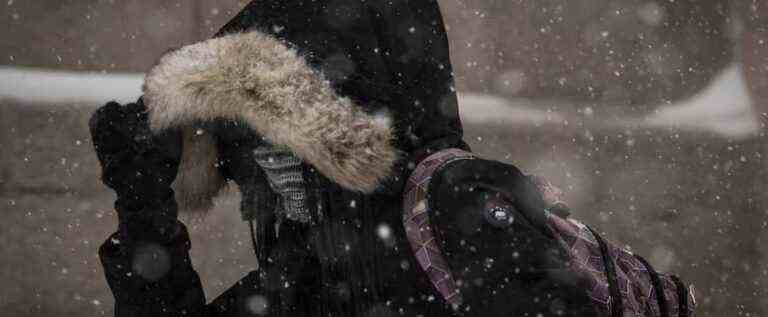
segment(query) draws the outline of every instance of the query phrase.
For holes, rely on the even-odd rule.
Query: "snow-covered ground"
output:
[[[752,136],[759,132],[760,123],[751,101],[740,64],[732,64],[721,72],[707,87],[691,98],[657,108],[653,113],[641,118],[628,117],[619,119],[605,120],[590,117],[589,111],[583,111],[580,118],[570,117],[566,114],[542,109],[541,104],[525,99],[517,99],[513,100],[486,95],[472,94],[462,94],[460,98],[462,121],[469,123],[506,123],[510,124],[559,125],[580,122],[588,128],[599,129],[617,129],[653,127],[671,127],[684,130],[712,132],[730,138],[740,139]]]
[[[525,99],[507,99],[494,96],[468,93],[460,95],[461,115],[465,123],[501,123],[541,125],[562,124],[580,121],[594,128],[671,127],[687,130],[713,132],[729,138],[747,138],[759,131],[759,121],[752,106],[740,64],[732,64],[718,75],[707,88],[687,100],[660,107],[653,113],[643,118],[625,118],[609,120],[592,120],[588,118],[572,118],[565,114],[543,110],[532,101]],[[141,93],[143,74],[112,74],[57,71],[27,68],[0,67],[0,98],[7,98],[34,103],[71,103],[100,104],[110,100],[129,102],[136,99]]]
[[[143,82],[143,74],[110,74],[83,72],[74,72],[29,68],[23,68],[0,66],[0,98],[10,98],[24,102],[57,104],[72,103],[101,104],[114,99],[119,102],[126,102],[135,101],[137,97],[141,95],[141,86]]]

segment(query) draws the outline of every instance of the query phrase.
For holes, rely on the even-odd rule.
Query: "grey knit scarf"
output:
[[[304,223],[308,223],[311,219],[309,211],[306,204],[307,192],[305,180],[303,176],[302,165],[302,160],[297,157],[289,150],[285,148],[268,144],[257,146],[253,151],[256,162],[266,175],[270,186],[275,194],[279,195],[279,201],[275,209],[276,214],[285,216],[287,219]]]

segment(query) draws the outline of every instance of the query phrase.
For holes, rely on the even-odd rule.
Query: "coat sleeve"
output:
[[[152,316],[205,316],[205,299],[199,277],[191,264],[189,253],[190,244],[188,234],[182,223],[178,223],[178,232],[171,241],[162,243],[136,240],[119,231],[110,236],[99,249],[99,256],[102,263],[107,281],[115,298],[115,317]]]

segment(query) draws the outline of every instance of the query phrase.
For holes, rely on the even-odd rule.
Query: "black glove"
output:
[[[170,240],[179,231],[176,223],[177,207],[171,185],[175,178],[180,162],[182,150],[181,133],[177,130],[171,130],[158,134],[153,134],[149,128],[147,111],[141,98],[137,102],[122,106],[115,102],[110,102],[96,111],[91,118],[89,124],[93,142],[102,168],[102,180],[109,187],[115,190],[117,197],[115,208],[118,213],[121,232],[135,238]]]
[[[461,287],[464,303],[473,310],[472,316],[496,316],[507,315],[512,312],[516,315],[534,315],[543,313],[561,311],[567,316],[595,316],[590,310],[589,300],[569,271],[567,254],[547,226],[549,206],[534,179],[525,175],[515,166],[494,161],[477,158],[449,163],[435,174],[429,187],[430,203],[434,210],[430,220],[439,240],[442,251],[457,280],[465,281]]]
[[[430,186],[433,200],[438,210],[457,210],[462,209],[471,210],[473,214],[477,216],[475,225],[482,223],[490,224],[496,227],[504,227],[505,222],[497,222],[497,218],[492,213],[495,208],[506,208],[532,229],[546,232],[546,216],[544,210],[548,207],[537,185],[532,178],[525,175],[514,166],[496,161],[477,158],[470,160],[462,160],[447,165],[438,172]],[[463,228],[471,232],[477,228]]]

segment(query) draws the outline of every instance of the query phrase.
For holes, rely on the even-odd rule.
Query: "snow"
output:
[[[123,103],[135,101],[141,94],[141,86],[143,82],[143,75],[131,73],[115,74],[108,74],[85,72],[77,72],[30,68],[0,66],[0,98],[8,98],[33,103],[46,103],[55,104],[78,103],[103,104],[111,100]]]
[[[566,125],[570,122],[584,121],[585,126],[594,130],[607,129],[656,128],[676,128],[689,131],[714,133],[727,138],[742,139],[752,136],[759,132],[760,125],[759,120],[750,98],[741,65],[734,63],[719,74],[709,86],[691,98],[659,107],[655,112],[640,118],[627,117],[610,120],[587,120],[566,114],[541,109],[541,105],[529,99],[510,99],[489,95],[466,93],[460,95],[460,114],[463,122],[477,124],[547,125]],[[593,116],[593,110],[587,106],[582,112],[588,116]]]
[[[255,315],[265,315],[269,306],[269,302],[268,302],[267,298],[261,295],[253,295],[246,300],[246,306],[249,311]]]
[[[689,99],[663,106],[644,118],[622,118],[611,120],[586,120],[585,125],[594,129],[611,128],[677,128],[682,130],[711,132],[728,138],[741,139],[752,136],[759,131],[760,123],[750,99],[740,64],[734,63],[719,74],[708,87]],[[40,69],[0,66],[0,98],[8,98],[33,103],[67,104],[72,103],[100,104],[113,100],[123,103],[135,101],[141,94],[143,75],[137,73],[105,74],[82,72],[70,72]],[[460,112],[463,122],[473,124],[483,124],[487,123],[525,125],[563,125],[583,119],[552,111],[543,110],[540,104],[528,99],[512,99],[486,94],[465,93],[460,95]],[[502,82],[509,82],[512,89],[519,85],[510,81],[522,80],[519,73],[508,73]],[[383,113],[376,116],[383,122],[389,122],[388,114]],[[594,113],[589,106],[582,112],[589,117]],[[561,104],[569,103],[563,100]]]
[[[744,75],[740,65],[734,64],[722,72],[708,87],[692,98],[663,108],[647,118],[644,123],[649,126],[655,126],[659,127],[672,126],[690,130],[706,130],[735,138],[746,138],[759,132],[760,124],[757,114],[752,105]]]
[[[645,23],[651,26],[658,26],[665,19],[665,15],[664,9],[658,3],[654,2],[649,2],[638,8],[637,13],[641,20]]]
[[[383,223],[378,226],[376,231],[379,238],[383,240],[388,240],[392,238],[392,230],[389,225],[385,224],[387,223]]]
[[[751,103],[740,64],[732,64],[710,81],[710,72],[723,66],[727,59],[741,60],[742,35],[764,20],[751,1],[646,0],[528,1],[445,1],[441,2],[450,34],[460,96],[461,113],[467,128],[467,140],[480,153],[538,171],[565,185],[576,216],[607,231],[606,237],[632,245],[659,270],[675,272],[700,287],[701,314],[758,316],[766,310],[766,251],[757,249],[768,241],[768,222],[765,217],[765,138],[751,138],[759,128],[757,110]],[[64,71],[48,69],[0,66],[0,128],[0,142],[4,147],[0,180],[6,227],[1,228],[6,258],[2,265],[8,285],[0,294],[0,306],[10,315],[109,315],[113,305],[95,249],[114,228],[113,194],[99,183],[97,164],[84,119],[98,106],[112,99],[125,104],[139,98],[144,74]],[[74,0],[58,10],[40,10],[34,1],[6,0],[6,55],[0,56],[7,64],[44,65],[57,68],[142,69],[167,47],[210,34],[247,1],[226,1],[197,7],[197,17],[189,17],[182,2],[150,9],[146,3],[125,5],[112,0],[80,5]],[[250,240],[237,212],[239,197],[229,197],[203,221],[191,227],[193,260],[210,296],[219,294],[255,267]],[[151,277],[164,273],[164,249],[149,249],[135,259],[140,273]],[[393,224],[373,223],[375,238],[390,247],[396,239]],[[246,300],[250,313],[263,314],[270,304],[262,293]],[[347,76],[352,63],[337,55],[328,66],[334,76]],[[407,23],[398,27],[412,40],[429,31],[430,26]],[[370,311],[370,315],[395,314],[399,307],[388,301]],[[390,124],[388,113],[376,113],[377,124]],[[353,239],[333,252],[360,248]],[[643,105],[644,100],[661,103],[666,98],[676,102],[662,105]],[[550,94],[593,102],[549,99]],[[403,270],[416,269],[406,260],[396,264]],[[711,84],[683,101],[679,97],[702,87]],[[272,32],[284,33],[285,25],[272,25]],[[506,96],[540,96],[531,100]],[[368,48],[376,54],[388,53],[379,48]],[[756,39],[755,47],[765,44],[765,39]],[[490,257],[485,264],[499,267]],[[350,284],[343,287],[349,298]]]

